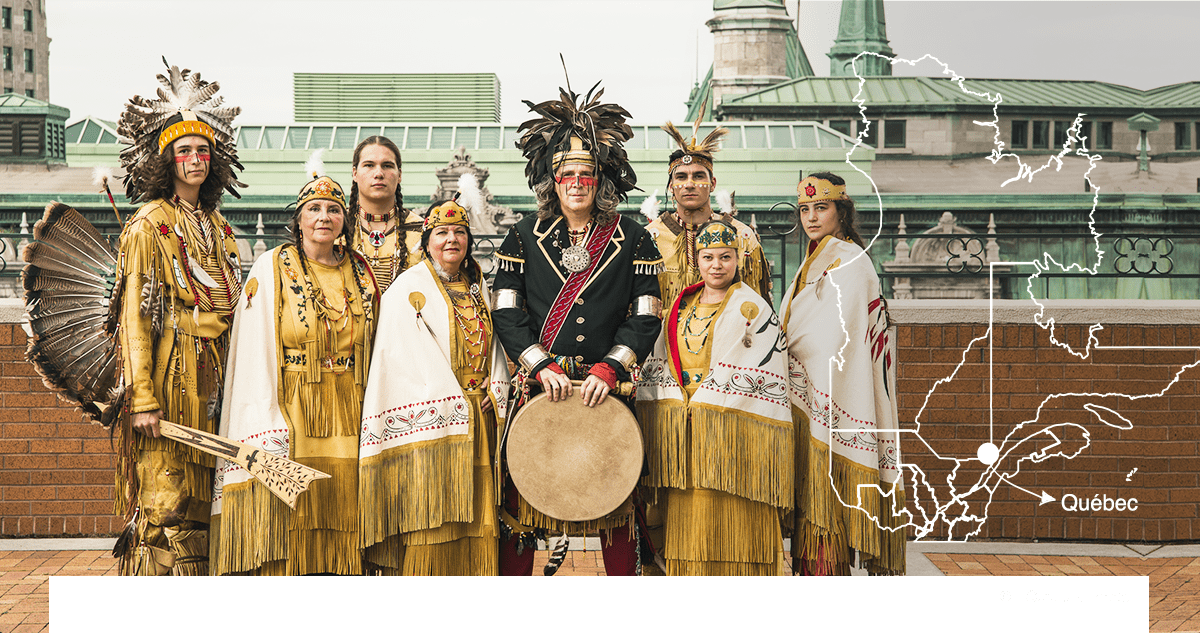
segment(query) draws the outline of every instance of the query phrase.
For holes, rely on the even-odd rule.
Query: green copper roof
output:
[[[348,187],[351,155],[358,140],[379,133],[395,141],[402,151],[405,197],[415,206],[438,188],[435,171],[446,166],[462,146],[477,164],[491,171],[485,186],[496,196],[530,196],[524,172],[526,161],[512,143],[516,137],[516,126],[462,122],[458,123],[338,123],[240,126],[236,129],[239,159],[246,169],[238,178],[250,186],[245,195],[294,196],[304,178],[303,166],[313,149],[325,148],[324,162],[331,176]],[[794,195],[797,171],[840,170],[855,140],[814,121],[771,121],[723,123],[730,131],[717,158],[721,187],[776,196]],[[668,135],[655,124],[633,124],[633,136],[625,145],[644,194],[637,194],[638,200],[656,189],[666,190],[668,157],[675,147]],[[74,123],[70,129],[85,138],[67,143],[67,158],[71,167],[116,166],[120,146],[112,135],[87,138],[89,129],[103,129],[93,118]],[[855,149],[855,158],[868,172],[875,155],[872,148]],[[853,181],[856,192],[869,191],[865,178]],[[701,137],[712,131],[713,123],[700,126]]]
[[[67,108],[14,93],[7,93],[0,96],[0,114],[7,115],[44,115],[56,118],[60,121],[64,121],[70,114]]]
[[[731,8],[751,8],[762,7],[775,8],[784,6],[783,0],[714,0],[712,9],[717,10]]]
[[[1070,109],[1094,115],[1103,112],[1166,108],[1182,108],[1200,102],[1200,82],[1167,87],[1146,91],[1098,81],[995,79],[968,79],[962,84],[969,90],[979,93],[1001,94],[1004,108]],[[862,96],[868,105],[889,108],[893,112],[914,111],[926,112],[991,109],[991,104],[986,98],[962,92],[952,79],[937,77],[876,77],[865,77],[862,86]],[[725,114],[735,116],[739,109],[789,111],[788,119],[807,116],[806,109],[838,107],[855,108],[854,97],[859,92],[859,79],[854,77],[803,77],[784,82],[768,88],[729,99],[721,107]]]
[[[855,57],[862,52],[872,52],[891,57],[895,55],[887,39],[883,0],[842,0],[838,35],[828,55],[830,59],[830,76],[854,76],[855,72],[851,65]],[[856,65],[860,75],[892,75],[891,64],[885,59],[874,56],[863,56]]]
[[[500,81],[495,73],[411,73],[395,74],[353,73],[298,73],[293,73],[294,119],[299,122],[334,121],[375,122],[418,121],[457,121],[500,122]]]
[[[785,59],[786,73],[790,78],[813,77],[815,73],[792,23],[788,25],[788,36],[785,42]],[[711,83],[713,72],[711,65],[705,77],[692,92],[687,103],[689,109],[684,121],[695,121],[701,105],[705,106],[703,120],[712,120]],[[743,0],[749,3],[753,0]],[[729,0],[733,3],[738,0]]]

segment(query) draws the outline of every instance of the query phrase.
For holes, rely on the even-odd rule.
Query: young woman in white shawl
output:
[[[793,507],[794,428],[787,393],[787,360],[777,316],[756,290],[739,283],[737,231],[723,220],[712,220],[698,229],[696,240],[698,266],[702,281],[683,290],[670,309],[653,355],[644,363],[637,391],[638,416],[643,427],[649,473],[642,482],[655,490],[659,504],[665,504],[663,556],[667,575],[780,575],[783,561],[780,516]]]
[[[468,210],[482,208],[473,175],[460,180],[457,200],[434,205],[425,218],[421,246],[426,258],[401,274],[388,289],[381,306],[379,338],[372,361],[372,374],[366,391],[360,442],[362,530],[366,561],[392,575],[498,575],[498,543],[496,459],[497,430],[502,424],[509,376],[504,352],[493,333],[488,287],[473,257]]]
[[[856,549],[862,566],[876,574],[903,574],[905,569],[905,497],[898,467],[899,447],[896,394],[895,338],[875,270],[855,226],[855,206],[846,193],[845,179],[830,173],[817,173],[801,180],[798,186],[798,217],[809,241],[805,258],[788,291],[783,304],[783,323],[790,360],[790,390],[797,431],[797,477],[796,522],[792,549],[795,571],[807,575],[847,575]]]
[[[325,174],[318,151],[306,166],[312,180],[301,189],[290,228],[294,241],[259,256],[251,270],[234,316],[220,427],[222,436],[259,447],[331,475],[315,481],[299,496],[293,511],[241,468],[219,460],[213,501],[214,553],[211,557],[217,574],[294,575],[317,574],[356,575],[362,573],[357,495],[359,421],[379,295],[375,279],[365,258],[337,243],[350,237],[343,188]]]

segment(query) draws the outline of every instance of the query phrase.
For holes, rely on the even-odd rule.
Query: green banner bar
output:
[[[1147,631],[1150,618],[1150,580],[1146,577],[767,578],[572,578],[542,579],[456,578],[139,578],[55,577],[50,580],[50,620],[56,633],[150,631],[154,629],[176,633],[264,630],[292,633],[323,631],[412,631],[426,627],[432,631],[612,632],[617,631],[713,631],[736,633],[747,631],[996,632]]]

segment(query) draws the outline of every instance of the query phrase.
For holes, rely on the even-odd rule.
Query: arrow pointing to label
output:
[[[1040,501],[1039,506],[1044,505],[1051,502],[1056,501],[1056,498],[1043,491],[1040,493]],[[1002,476],[1001,479],[1015,488],[1033,496],[1039,497],[1039,495],[1013,483],[1005,477]]]

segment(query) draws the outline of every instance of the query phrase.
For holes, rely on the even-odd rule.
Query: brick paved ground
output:
[[[37,633],[49,631],[49,584],[48,579],[50,575],[116,575],[115,560],[108,551],[0,551],[0,633]]]
[[[1149,600],[1150,631],[1200,632],[1200,558],[1164,558],[961,554],[929,553],[925,556],[947,576],[964,576],[979,575],[1000,576],[1029,575],[1054,576],[1142,575],[1150,577]]]

